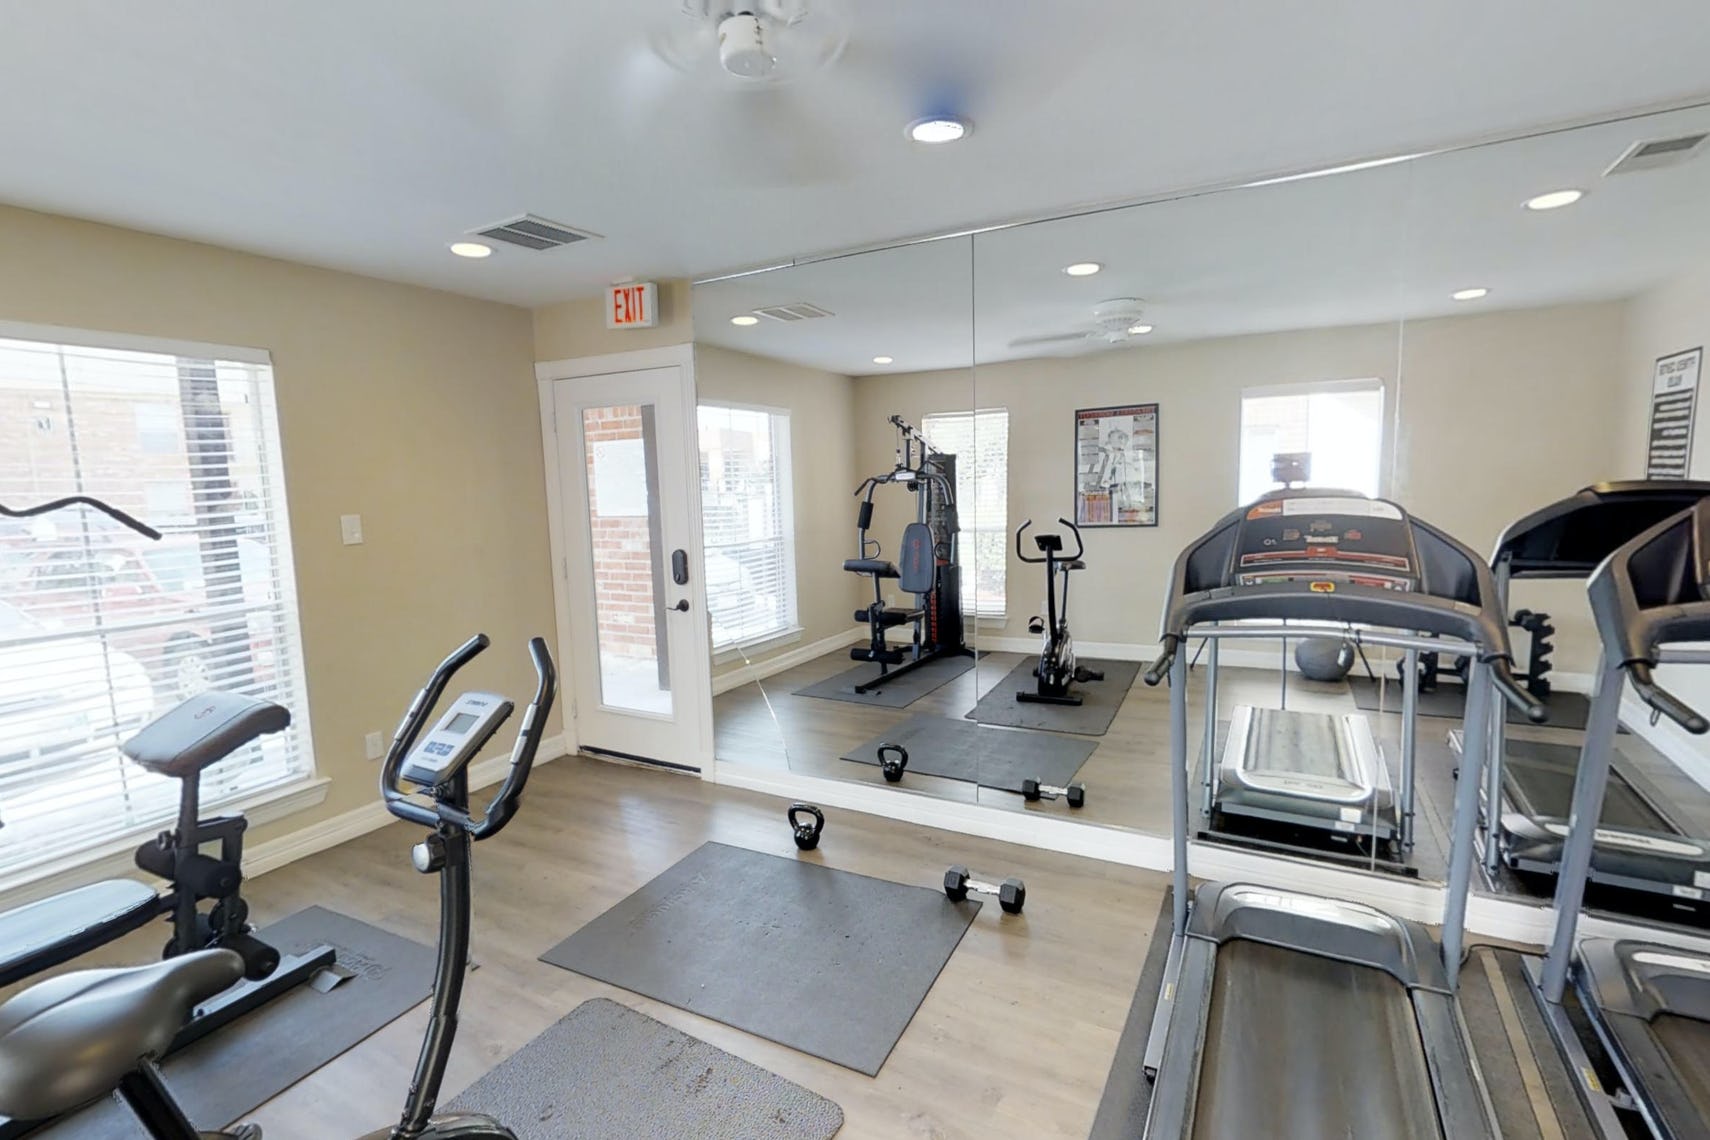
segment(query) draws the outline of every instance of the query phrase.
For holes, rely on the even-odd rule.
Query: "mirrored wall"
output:
[[[1710,127],[1710,113],[1694,110],[803,264],[698,286],[694,302],[719,759],[1157,834],[1169,833],[1167,695],[1135,679],[1155,645],[1169,571],[1180,550],[1231,510],[1287,483],[1389,497],[1487,557],[1507,524],[1588,484],[1645,475],[1656,365],[1710,339],[1710,149],[1690,141]],[[1403,780],[1402,661],[1304,628],[1299,639],[1229,643],[1218,653],[1216,708],[1207,708],[1208,650],[1196,645],[1193,688],[1194,826],[1206,841],[1428,880],[1443,876],[1463,688],[1455,654],[1426,662],[1413,737],[1411,796]],[[1310,715],[1295,732],[1364,716],[1388,790],[1372,830],[1229,811],[1217,787],[1231,729],[1273,709]],[[1511,638],[1536,691],[1551,693],[1552,726],[1511,729],[1510,738],[1573,744],[1597,643],[1580,581],[1515,582]],[[1710,837],[1710,751],[1644,724],[1620,739],[1634,803],[1667,806],[1680,830]],[[1549,879],[1493,858],[1485,889],[1539,897]],[[1597,902],[1697,922],[1697,900],[1675,894]],[[1068,629],[1075,655],[1047,651],[1051,628]]]

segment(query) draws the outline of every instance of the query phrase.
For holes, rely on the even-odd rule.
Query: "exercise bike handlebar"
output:
[[[556,692],[557,672],[545,642],[541,637],[531,638],[528,647],[538,680],[534,698],[524,712],[504,782],[480,817],[437,800],[431,807],[413,800],[397,784],[402,764],[428,720],[453,675],[491,645],[486,634],[478,634],[445,658],[413,701],[393,739],[381,776],[381,793],[389,811],[399,818],[433,827],[445,822],[469,832],[473,839],[482,840],[499,832],[514,816],[530,774]]]
[[[1054,560],[1058,562],[1072,561],[1080,559],[1084,553],[1084,544],[1079,529],[1075,524],[1064,518],[1059,518],[1058,522],[1074,534],[1076,545],[1074,552],[1053,552],[1044,557],[1028,557],[1023,551],[1022,536],[1032,524],[1031,519],[1026,520],[1016,531],[1015,546],[1018,559],[1028,564],[1039,564]]]

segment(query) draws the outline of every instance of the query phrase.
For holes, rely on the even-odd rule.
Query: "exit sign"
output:
[[[657,326],[657,287],[653,282],[641,283],[631,283],[608,286],[606,294],[605,321],[607,329],[640,328],[651,328]]]

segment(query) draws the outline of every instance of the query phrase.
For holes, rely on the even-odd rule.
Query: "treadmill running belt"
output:
[[[1361,782],[1361,778],[1347,761],[1340,717],[1331,714],[1299,713],[1269,708],[1255,709],[1246,744],[1247,769],[1257,772],[1279,771],[1337,778],[1351,782]]]
[[[1409,993],[1394,977],[1380,970],[1259,943],[1235,939],[1219,948],[1194,1120],[1195,1138],[1265,1138],[1269,1140],[1322,1140],[1345,1137],[1366,1140],[1441,1140],[1430,1078]]]
[[[1672,1014],[1660,1014],[1650,1024],[1650,1031],[1666,1053],[1672,1069],[1673,1084],[1686,1098],[1691,1106],[1691,1122],[1677,1120],[1672,1122],[1678,1128],[1693,1128],[1710,1119],[1710,1023]],[[1690,1132],[1677,1132],[1684,1136]]]
[[[1533,742],[1507,741],[1504,770],[1515,782],[1527,802],[1528,813],[1539,818],[1569,818],[1578,762],[1577,750],[1551,744],[1539,749],[1525,747]],[[1611,769],[1600,821],[1603,827],[1635,831],[1673,833],[1676,829],[1654,811],[1617,769]]]

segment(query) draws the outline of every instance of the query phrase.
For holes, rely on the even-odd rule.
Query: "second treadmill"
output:
[[[1519,579],[1586,579],[1609,554],[1641,532],[1710,496],[1710,482],[1668,480],[1612,482],[1592,485],[1518,520],[1501,534],[1492,558],[1493,574],[1505,605],[1510,582]],[[1505,739],[1504,724],[1497,723],[1492,740],[1503,745],[1492,753],[1486,781],[1484,842],[1486,867],[1493,875],[1500,861],[1517,871],[1553,876],[1559,871],[1580,755],[1578,744]],[[1589,879],[1600,884],[1697,903],[1710,897],[1710,847],[1619,767],[1612,769],[1596,836]],[[1449,740],[1457,753],[1464,743],[1457,732]],[[1501,805],[1493,812],[1488,807],[1493,798]]]

